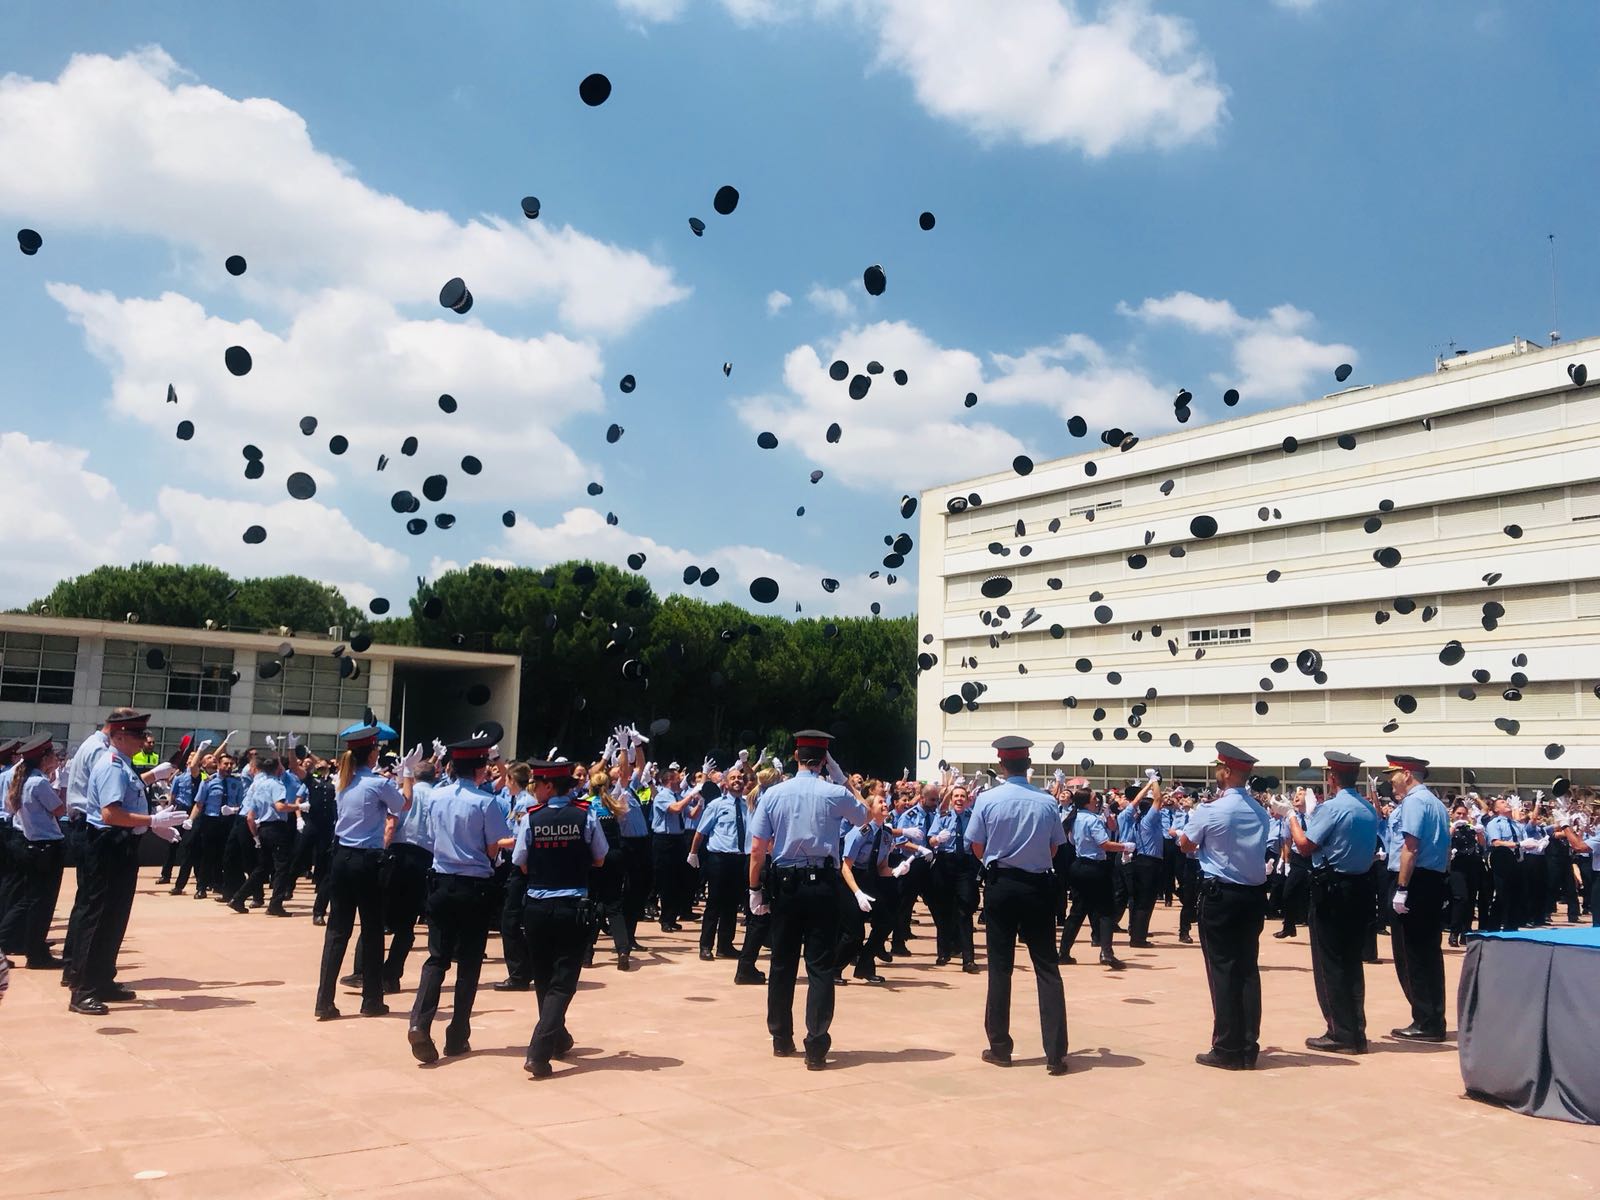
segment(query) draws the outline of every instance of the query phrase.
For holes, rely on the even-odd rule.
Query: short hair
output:
[[[260,771],[267,774],[271,774],[277,770],[279,766],[279,760],[274,756],[268,755],[266,756],[258,756],[257,761],[257,766]]]
[[[818,746],[800,746],[795,749],[795,758],[797,763],[814,764],[822,762],[828,753],[827,748]]]

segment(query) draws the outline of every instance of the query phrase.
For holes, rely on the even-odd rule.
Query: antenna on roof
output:
[[[1558,343],[1561,338],[1559,327],[1557,300],[1557,281],[1555,239],[1555,235],[1551,233],[1547,235],[1550,251],[1551,288],[1552,298],[1552,327],[1549,334],[1549,342],[1552,346]]]

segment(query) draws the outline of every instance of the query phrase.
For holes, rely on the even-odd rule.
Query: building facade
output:
[[[1314,401],[1042,464],[1027,475],[991,475],[929,490],[922,496],[918,650],[937,658],[918,678],[918,751],[926,777],[938,761],[992,766],[991,740],[1012,731],[1032,738],[1041,765],[1062,742],[1058,766],[1098,781],[1125,782],[1153,766],[1184,779],[1203,779],[1219,738],[1259,755],[1262,770],[1290,780],[1325,749],[1343,749],[1378,763],[1387,750],[1431,759],[1436,782],[1547,790],[1558,775],[1592,782],[1600,764],[1600,389],[1576,365],[1600,380],[1600,338],[1543,348],[1520,340],[1507,347],[1439,361],[1434,374],[1386,385],[1349,389]]]
[[[233,747],[263,746],[265,737],[296,733],[320,755],[335,751],[337,731],[361,720],[367,709],[399,730],[406,744],[463,737],[481,721],[494,720],[507,730],[501,752],[514,756],[519,704],[520,659],[513,656],[374,644],[356,657],[360,669],[354,678],[343,678],[332,651],[340,638],[253,634],[0,613],[0,739],[45,730],[72,747],[101,724],[108,710],[125,704],[152,713],[151,729],[163,753],[174,748],[183,734],[198,732],[215,740],[234,729]],[[278,673],[262,679],[259,669],[269,662],[281,662]],[[279,656],[285,640],[295,649],[292,658]],[[151,667],[150,651],[161,650],[160,667]]]

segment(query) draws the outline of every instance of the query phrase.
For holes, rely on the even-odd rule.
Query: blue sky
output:
[[[354,598],[409,595],[416,577],[479,558],[533,564],[586,553],[618,563],[639,549],[657,586],[677,586],[683,565],[717,566],[724,582],[694,594],[749,603],[748,580],[770,574],[784,586],[774,611],[908,611],[914,602],[914,556],[893,588],[872,580],[904,491],[1003,466],[1021,449],[1040,461],[1086,448],[1066,434],[1066,414],[1151,435],[1173,428],[1169,397],[1188,386],[1204,421],[1234,385],[1249,412],[1332,391],[1332,365],[1350,360],[1361,383],[1424,373],[1438,352],[1545,335],[1552,321],[1547,233],[1558,235],[1560,324],[1568,340],[1596,332],[1597,87],[1585,51],[1600,33],[1600,10],[1584,4],[1286,2],[1065,4],[1038,0],[595,0],[582,5],[12,5],[0,58],[0,213],[8,227],[0,258],[0,462],[14,500],[0,604],[25,603],[64,573],[146,557],[216,564],[242,575],[297,570],[339,584]],[[388,497],[441,471],[455,529],[408,536]],[[885,373],[859,403],[825,375],[834,356],[911,373],[902,390]],[[459,273],[477,297],[467,318],[440,309],[436,290]],[[578,101],[579,79],[604,71],[616,90],[598,110]],[[257,367],[241,380],[222,370],[223,348],[250,347]],[[315,501],[290,501],[282,481],[295,469],[318,479]],[[37,257],[17,253],[10,232],[27,225],[46,238]],[[887,268],[888,292],[868,298],[860,274],[872,262]],[[264,450],[264,479],[242,477],[244,443]],[[732,217],[711,211],[723,183],[743,196]],[[221,265],[237,251],[251,266],[236,280]],[[517,208],[531,192],[544,208],[533,224]],[[457,465],[470,452],[486,466],[474,480]],[[334,432],[353,443],[341,459],[325,449]],[[259,522],[268,541],[246,547],[241,532]],[[397,453],[407,433],[423,442],[414,460]],[[462,405],[447,417],[434,404],[444,390]]]

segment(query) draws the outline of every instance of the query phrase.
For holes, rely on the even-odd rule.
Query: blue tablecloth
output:
[[[1600,1125],[1600,927],[1577,927],[1474,935],[1469,941],[1458,994],[1459,1060],[1467,1093],[1529,1115]]]

